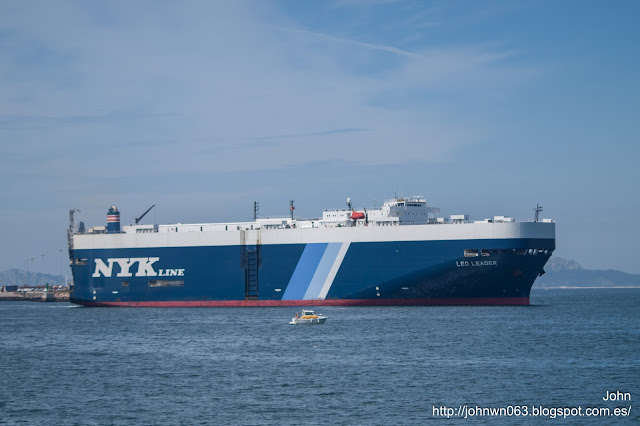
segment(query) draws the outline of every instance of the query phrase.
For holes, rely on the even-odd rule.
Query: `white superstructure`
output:
[[[346,227],[416,225],[432,223],[449,223],[447,219],[433,217],[441,209],[427,206],[425,198],[421,196],[396,198],[386,201],[381,208],[371,209],[354,210],[349,199],[347,209],[324,210],[322,218],[316,219],[295,219],[283,217],[277,218],[258,218],[254,221],[246,222],[212,223],[152,225],[137,225],[123,226],[122,233],[143,233],[224,231],[241,230],[307,228],[323,228]],[[99,234],[106,233],[106,229],[103,225],[90,228],[88,234]],[[454,215],[451,217],[464,217],[466,223],[469,215]]]
[[[435,214],[439,212],[438,208],[428,207],[423,197],[400,197],[385,202],[379,209],[355,211],[348,200],[348,209],[325,210],[321,219],[258,218],[254,221],[244,222],[150,225],[135,225],[123,226],[120,233],[104,233],[104,227],[92,227],[88,233],[73,235],[77,248],[114,248],[118,247],[185,246],[255,244],[283,244],[325,242],[422,241],[473,239],[512,238],[554,238],[555,226],[552,220],[543,220],[547,226],[530,222],[517,222],[512,218],[501,216],[478,221],[471,221],[468,215],[452,215],[448,218],[435,218]]]

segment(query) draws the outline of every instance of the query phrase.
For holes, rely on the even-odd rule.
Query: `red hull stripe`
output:
[[[73,301],[76,303],[88,306],[146,307],[260,307],[305,306],[409,306],[454,305],[529,305],[529,297],[506,297],[504,298],[445,298],[423,299],[342,299],[310,300],[238,300],[216,301],[170,301],[110,302]]]

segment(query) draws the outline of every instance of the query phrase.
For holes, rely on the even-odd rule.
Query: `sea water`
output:
[[[325,325],[295,326],[287,325],[297,308],[86,308],[63,303],[3,302],[0,306],[0,424],[243,424],[417,424],[430,420],[449,421],[466,417],[482,421],[533,421],[563,418],[578,423],[639,422],[640,409],[635,402],[640,396],[640,289],[535,290],[527,307],[454,306],[448,307],[322,307],[315,310],[330,316]],[[630,397],[604,401],[604,396],[618,393]],[[586,408],[598,409],[596,417],[584,417]],[[613,410],[630,408],[630,413],[615,415]]]

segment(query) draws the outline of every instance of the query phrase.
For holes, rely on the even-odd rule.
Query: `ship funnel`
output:
[[[107,217],[107,233],[120,233],[120,214],[116,206],[112,205],[109,209]]]

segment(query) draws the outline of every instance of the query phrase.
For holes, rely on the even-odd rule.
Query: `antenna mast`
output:
[[[294,218],[294,211],[295,209],[294,204],[294,200],[290,200],[290,207],[291,219],[293,222]]]
[[[258,214],[259,208],[259,203],[256,201],[254,201],[253,212],[253,216],[254,222],[257,221]]]
[[[534,222],[538,222],[539,220],[539,213],[543,211],[543,207],[538,204],[537,204],[535,209],[533,210],[535,211]]]

